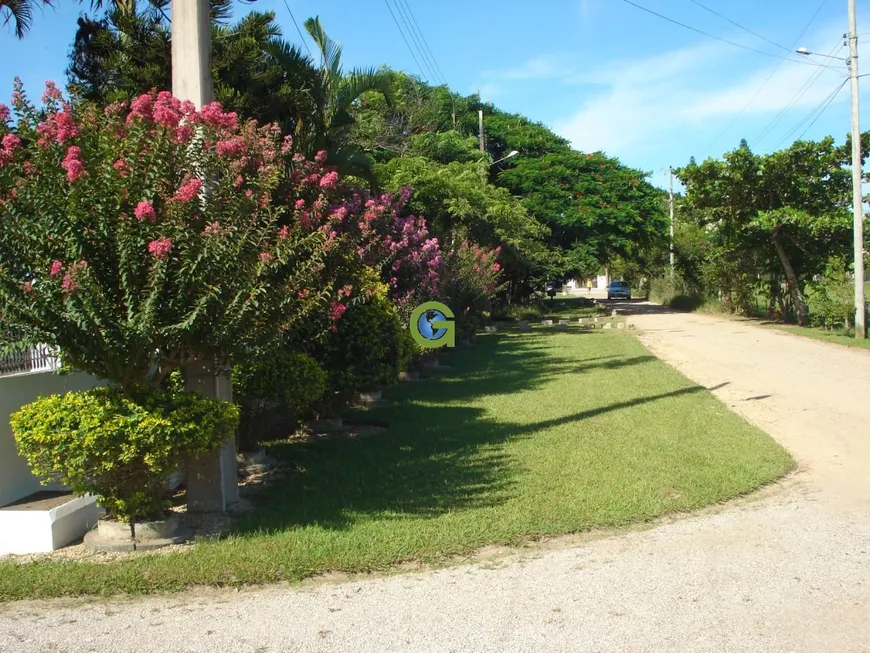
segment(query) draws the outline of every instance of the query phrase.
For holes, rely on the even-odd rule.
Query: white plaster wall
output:
[[[32,472],[24,459],[18,455],[15,442],[9,423],[9,416],[23,405],[31,402],[41,395],[62,394],[68,391],[86,390],[101,384],[93,377],[80,373],[62,376],[47,372],[0,377],[0,506],[17,500],[42,489],[62,489],[56,486],[42,486]]]

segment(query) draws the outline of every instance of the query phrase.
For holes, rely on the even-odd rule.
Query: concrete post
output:
[[[190,100],[199,109],[213,100],[213,85],[210,71],[211,35],[210,6],[208,0],[172,0],[171,39],[172,91],[175,96],[183,100]]]
[[[186,464],[187,478],[187,504],[189,512],[224,512],[230,506],[238,501],[238,478],[235,435],[222,442],[219,448],[203,456],[189,459]],[[198,360],[184,365],[185,390],[226,401],[232,401],[232,389],[230,380],[224,371],[213,364],[208,365]]]

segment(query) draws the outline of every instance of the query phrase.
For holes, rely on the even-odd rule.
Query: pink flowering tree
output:
[[[236,356],[280,342],[282,334],[315,314],[340,317],[334,280],[324,276],[331,252],[341,250],[341,237],[332,226],[332,207],[339,205],[333,172],[293,154],[290,139],[282,139],[276,128],[241,121],[215,103],[198,110],[164,92],[100,109],[84,103],[64,101],[56,87],[48,84],[40,110],[29,102],[17,82],[12,107],[0,106],[0,352],[38,342],[58,346],[68,364],[124,386],[159,382],[166,374],[190,361]]]
[[[491,303],[500,287],[501,264],[497,260],[501,252],[500,248],[492,249],[483,248],[466,240],[461,240],[444,258],[440,291],[442,299],[455,313],[459,332],[462,337],[470,336],[481,324],[486,315],[491,309]]]

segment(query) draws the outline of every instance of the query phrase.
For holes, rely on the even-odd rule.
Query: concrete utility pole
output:
[[[479,111],[479,147],[481,152],[484,153],[485,151],[484,136],[483,115],[483,111],[481,108]]]
[[[172,92],[179,99],[192,101],[199,110],[213,100],[213,85],[210,71],[211,37],[210,5],[208,0],[172,0],[171,12]],[[228,506],[238,501],[238,487],[235,436],[226,441],[216,450],[204,456],[188,460],[186,466],[188,510],[192,512],[225,512]],[[185,386],[188,391],[198,391],[205,396],[232,402],[232,387],[226,371],[214,361],[194,361],[184,365]]]
[[[861,136],[859,123],[858,40],[855,0],[848,0],[849,26],[849,64],[851,99],[853,212],[854,282],[855,306],[855,334],[857,339],[864,339],[866,335],[864,285],[864,263],[863,258],[864,248],[863,225],[864,219],[862,189]]]
[[[671,277],[674,277],[674,207],[673,184],[673,171],[672,167],[669,167],[669,206],[670,228],[669,259]]]

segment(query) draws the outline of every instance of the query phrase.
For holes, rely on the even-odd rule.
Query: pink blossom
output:
[[[217,234],[222,230],[220,225],[216,220],[206,225],[204,229],[204,233],[211,234]]]
[[[274,257],[271,253],[263,251],[265,252],[260,252],[259,257],[260,261],[267,264],[273,261]]]
[[[293,140],[292,136],[288,135],[284,137],[283,142],[281,148],[281,153],[285,155],[292,151],[293,145]]]
[[[312,227],[311,226],[310,214],[306,211],[302,211],[300,214],[299,222],[306,228]]]
[[[338,180],[338,172],[332,171],[325,174],[320,181],[319,186],[325,188],[333,188]]]
[[[302,163],[306,161],[304,154],[300,153],[301,152],[297,152],[292,156],[292,161],[295,163]]]
[[[172,248],[172,243],[171,239],[164,237],[159,239],[150,241],[148,245],[148,251],[153,257],[159,260],[165,260],[168,256]]]
[[[0,149],[0,168],[1,168],[9,164],[12,160],[12,153],[4,149]]]
[[[203,121],[207,124],[216,127],[221,127],[227,129],[232,129],[238,126],[238,119],[237,114],[233,112],[225,113],[222,108],[220,102],[212,102],[202,108],[200,115]]]
[[[321,150],[316,153],[315,158],[315,162],[321,165],[327,162],[327,153],[325,150]]]
[[[28,294],[33,291],[33,287],[32,282],[25,282],[22,286],[22,290],[24,294]]]
[[[53,81],[45,81],[45,89],[41,98],[43,104],[47,104],[60,101],[62,98],[61,92]]]
[[[157,96],[157,100],[154,105],[153,116],[156,123],[173,129],[177,127],[181,119],[181,102],[170,93],[166,91],[161,91]]]
[[[233,185],[235,189],[240,189],[244,182],[245,181],[243,176],[242,175],[238,175],[234,181]]]
[[[351,285],[347,285],[338,291],[339,298],[340,297],[349,297],[352,293],[352,287]]]
[[[243,137],[239,136],[233,136],[232,138],[224,140],[219,140],[216,144],[215,148],[217,155],[223,158],[228,158],[236,155],[242,152],[245,147],[245,142]]]
[[[4,135],[2,139],[2,144],[3,148],[12,153],[20,146],[21,140],[18,136],[10,133]]]
[[[285,225],[278,231],[278,236],[279,240],[288,240],[290,231],[289,226]]]
[[[175,129],[175,141],[178,143],[186,143],[190,141],[193,135],[193,131],[189,126],[185,125],[181,125]]]
[[[10,110],[8,106],[0,102],[0,122],[4,123],[10,120],[11,115]]]
[[[192,178],[184,183],[178,188],[173,197],[174,200],[184,203],[189,202],[198,197],[202,187],[202,181],[198,178]]]
[[[51,265],[50,270],[50,276],[54,277],[58,275],[62,271],[63,267],[62,262],[58,260],[54,260]]]
[[[303,199],[297,199],[295,203],[295,208],[296,210],[300,210],[304,208],[305,204],[305,200]]]
[[[152,122],[153,118],[153,101],[151,95],[147,94],[143,94],[131,101],[130,110],[126,120],[127,124],[133,123],[134,118],[138,117],[147,122]]]
[[[329,316],[330,319],[335,322],[341,319],[347,309],[347,307],[339,302],[333,300],[330,305]]]
[[[62,290],[69,293],[73,293],[77,287],[77,282],[68,271],[64,276],[62,280],[61,286]]]
[[[128,162],[125,159],[121,158],[113,163],[113,169],[117,171],[119,177],[125,177],[129,173],[130,169]]]
[[[253,196],[253,190],[251,189],[247,189],[245,192],[245,197],[249,199]]]
[[[121,115],[126,108],[125,103],[121,102],[116,102],[108,105],[104,108],[104,114],[108,117],[112,117]]]
[[[25,161],[23,164],[23,170],[27,175],[31,175],[36,174],[36,167],[33,163],[29,161]]]
[[[67,171],[67,178],[70,183],[74,182],[86,173],[81,158],[81,149],[77,146],[72,146],[68,148],[64,161],[60,165]]]
[[[78,126],[71,115],[64,111],[55,115],[55,123],[57,128],[56,135],[57,142],[62,144],[66,141],[79,135],[79,131]]]
[[[134,210],[134,215],[140,222],[146,219],[151,222],[156,222],[156,212],[151,202],[147,200],[143,200],[139,202]]]
[[[301,291],[297,292],[297,297],[301,298],[305,298],[309,296],[310,292],[308,289],[304,289]]]

